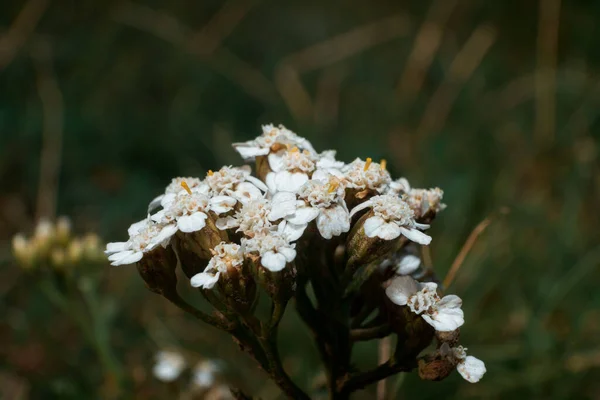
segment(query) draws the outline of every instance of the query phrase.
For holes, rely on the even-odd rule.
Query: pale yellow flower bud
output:
[[[68,217],[62,216],[57,219],[55,230],[55,237],[58,242],[64,244],[68,243],[71,236],[71,225],[72,227],[71,221]]]
[[[24,268],[28,268],[32,266],[36,256],[35,252],[32,248],[31,244],[23,234],[19,233],[13,237],[12,242],[12,248],[13,254],[20,266]]]
[[[63,249],[57,248],[56,248],[51,251],[50,255],[50,259],[52,264],[54,268],[61,269],[66,265],[66,255]]]
[[[47,254],[55,238],[55,228],[53,224],[47,219],[41,219],[36,226],[34,234],[32,240],[32,245],[36,252],[38,256],[42,257]]]
[[[67,250],[67,258],[69,263],[74,264],[78,264],[81,260],[84,253],[84,245],[81,239],[75,237],[69,244]]]
[[[104,259],[103,246],[100,239],[98,235],[94,233],[88,233],[82,238],[82,242],[84,257],[89,260],[93,260]]]

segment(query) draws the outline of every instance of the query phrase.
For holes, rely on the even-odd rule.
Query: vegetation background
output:
[[[127,226],[143,217],[148,203],[175,176],[204,176],[207,170],[242,162],[229,145],[258,135],[262,123],[281,123],[311,140],[317,149],[335,148],[345,162],[360,157],[386,158],[392,172],[419,187],[441,186],[448,207],[433,226],[432,260],[439,275],[444,276],[472,230],[487,216],[506,206],[510,214],[492,219],[467,256],[450,291],[463,297],[466,320],[462,339],[472,353],[486,362],[488,373],[480,384],[467,384],[456,374],[441,383],[421,382],[415,373],[390,382],[391,398],[504,398],[525,399],[600,398],[600,166],[598,158],[600,87],[599,30],[600,3],[591,1],[515,1],[437,0],[423,1],[209,0],[200,2],[143,0],[125,1],[7,0],[0,3],[0,398],[109,398],[114,389],[72,321],[49,303],[29,276],[18,268],[10,255],[10,238],[17,232],[31,232],[38,216],[70,215],[78,232],[96,231],[107,241],[124,240]],[[277,398],[277,389],[228,338],[198,324],[145,289],[134,268],[105,267],[102,291],[115,311],[110,333],[112,344],[130,380],[127,398],[169,398],[167,388],[150,375],[155,350],[175,346],[193,357],[216,357],[225,361],[229,380],[264,399]],[[281,336],[288,369],[303,386],[309,386],[318,372],[318,357],[308,334],[290,311],[284,320]],[[358,348],[362,364],[376,363],[376,346]]]

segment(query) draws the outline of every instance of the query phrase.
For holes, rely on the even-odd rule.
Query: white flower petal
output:
[[[457,370],[464,379],[471,383],[475,383],[479,381],[483,376],[486,372],[486,368],[484,362],[472,356],[467,356],[466,359],[457,366]]]
[[[149,203],[148,207],[148,211],[149,213],[151,212],[160,206],[164,197],[164,195],[160,195],[156,197]]]
[[[267,157],[270,169],[274,172],[278,172],[282,171],[284,167],[283,164],[283,160],[286,153],[286,151],[285,150],[281,150],[276,153],[270,153]]]
[[[438,309],[432,316],[426,313],[422,314],[423,319],[429,324],[437,331],[442,332],[449,332],[455,330],[464,324],[464,315],[463,311],[459,308],[451,308],[447,309]]]
[[[160,233],[155,237],[151,241],[147,247],[147,251],[151,250],[159,245],[165,246],[173,235],[178,231],[178,227],[174,224],[169,224],[164,226]]]
[[[112,243],[107,243],[105,253],[107,255],[109,255],[127,250],[129,246],[129,242],[110,242]]]
[[[364,230],[367,237],[374,237],[376,236],[384,240],[390,240],[395,239],[400,236],[401,231],[400,230],[401,228],[396,224],[392,222],[387,223],[380,217],[374,216],[367,219],[364,224]]]
[[[192,287],[200,287],[204,289],[212,289],[218,281],[220,276],[220,272],[213,273],[214,271],[205,272],[199,273],[193,276],[190,281]]]
[[[352,209],[350,213],[350,217],[352,217],[358,212],[364,209],[371,207],[373,203],[371,200],[368,200],[358,205]]]
[[[151,220],[158,223],[163,222],[163,221],[165,218],[166,210],[163,209],[152,215],[150,217]]]
[[[113,256],[119,256],[112,259],[108,258],[111,262],[112,260],[111,265],[116,266],[123,265],[127,265],[135,263],[139,261],[144,257],[142,252],[125,251],[123,252],[114,254]]]
[[[247,204],[249,201],[261,198],[263,197],[262,191],[253,184],[249,182],[243,182],[238,184],[235,191],[231,195],[243,204]]]
[[[305,173],[299,172],[292,173],[288,171],[282,171],[276,173],[274,179],[275,187],[277,191],[284,191],[296,193],[304,183],[305,183],[310,179]]]
[[[283,229],[282,228],[282,233],[288,241],[292,242],[298,240],[302,236],[308,225],[309,224],[304,224],[298,225],[287,222],[284,225],[285,220],[280,226],[284,224]]]
[[[272,172],[268,172],[265,179],[265,182],[268,188],[269,193],[273,194],[277,192],[277,188],[276,186],[275,179],[276,173]]]
[[[237,204],[237,200],[235,198],[228,196],[215,196],[210,199],[210,209],[218,215],[228,212],[233,209],[233,207]]]
[[[168,193],[164,195],[161,201],[161,206],[164,208],[168,208],[169,205],[174,201],[176,197],[176,193]]]
[[[248,176],[246,177],[246,181],[247,181],[255,186],[259,189],[263,191],[263,192],[267,192],[268,190],[268,188],[264,182],[263,182],[259,179],[253,176]]]
[[[283,254],[286,259],[287,262],[291,262],[295,259],[296,255],[297,254],[295,249],[290,247],[281,247],[277,249],[278,253]]]
[[[417,243],[424,245],[429,245],[431,241],[432,238],[416,229],[401,227],[400,226],[400,230],[402,234],[410,240]]]
[[[296,209],[294,213],[290,216],[286,218],[289,222],[296,225],[300,225],[307,224],[316,218],[319,214],[319,209],[308,206],[303,206]]]
[[[449,309],[454,308],[461,308],[462,306],[462,299],[459,297],[455,295],[445,295],[438,303],[438,309],[445,308]]]
[[[129,236],[133,236],[135,235],[148,224],[148,221],[149,220],[145,219],[134,223],[128,228],[128,232]]]
[[[180,231],[186,233],[198,231],[202,229],[206,225],[206,221],[207,215],[202,212],[197,212],[188,216],[180,217],[177,222],[177,226]]]
[[[261,147],[247,145],[246,143],[234,143],[233,146],[238,152],[244,160],[251,160],[258,156],[261,156],[269,154],[270,150],[269,148],[259,148]]]
[[[238,220],[230,216],[228,216],[224,218],[218,218],[216,222],[216,227],[221,230],[231,229],[232,228],[240,226]]]
[[[269,251],[261,256],[261,264],[266,268],[273,272],[281,271],[285,267],[287,262],[286,258],[283,254],[274,252],[273,251]]]
[[[391,301],[395,304],[402,306],[407,304],[408,298],[417,292],[418,290],[417,282],[412,278],[408,276],[395,276],[391,281],[390,285],[386,289],[386,294]]]
[[[415,222],[414,224],[416,228],[424,230],[431,228],[429,224],[424,224]]]
[[[404,256],[396,266],[395,272],[399,275],[409,275],[416,271],[420,266],[421,262],[420,258],[414,255],[409,254]]]
[[[270,221],[274,221],[291,215],[296,211],[297,203],[295,194],[290,192],[277,192],[271,200],[271,210],[268,217]]]
[[[330,239],[334,236],[339,236],[341,233],[348,232],[350,228],[350,217],[348,211],[342,205],[338,205],[331,208],[323,209],[317,219],[317,227],[322,237],[326,239]]]

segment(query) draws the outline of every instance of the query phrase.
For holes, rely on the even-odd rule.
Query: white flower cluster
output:
[[[354,214],[371,207],[369,216],[364,223],[364,233],[368,238],[378,237],[384,240],[393,240],[403,236],[420,244],[429,244],[431,238],[422,232],[428,225],[417,223],[407,195],[412,190],[404,178],[404,185],[392,180],[383,160],[379,163],[358,159],[348,164],[335,159],[335,151],[329,150],[318,154],[308,141],[282,126],[264,125],[262,134],[254,140],[233,145],[244,159],[261,161],[261,170],[256,172],[263,180],[253,177],[249,167],[224,167],[215,172],[209,171],[205,178],[181,177],[173,179],[163,193],[150,202],[148,218],[130,226],[127,242],[109,243],[106,252],[113,265],[131,264],[140,261],[145,253],[168,246],[173,235],[184,235],[202,231],[207,225],[209,219],[214,223],[209,225],[225,232],[233,238],[231,243],[222,243],[210,250],[214,254],[205,271],[192,278],[192,285],[208,289],[212,287],[229,268],[239,268],[247,257],[259,258],[263,267],[275,272],[281,270],[294,261],[296,255],[295,242],[303,236],[312,222],[323,239],[329,239],[349,232]],[[350,212],[348,204],[359,204]]]

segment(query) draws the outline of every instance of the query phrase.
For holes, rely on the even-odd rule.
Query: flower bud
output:
[[[205,227],[198,231],[189,233],[177,232],[173,242],[183,270],[186,276],[190,279],[197,274],[203,272],[213,255],[211,251],[219,244],[224,241],[228,242],[228,236],[226,231],[218,229],[215,224],[215,215],[209,212]]]
[[[434,337],[435,330],[420,316],[411,312],[409,308],[405,306],[399,306],[393,303],[386,297],[384,304],[388,313],[390,324],[393,330],[398,336],[399,343],[403,343],[401,351],[403,357],[415,357],[431,343]]]
[[[284,303],[290,300],[293,296],[296,290],[296,269],[294,265],[290,264],[280,271],[274,272],[269,270],[261,265],[259,260],[255,255],[251,254],[249,257],[254,275],[256,276],[257,280],[260,285],[274,301],[282,302]]]
[[[64,250],[60,248],[53,248],[50,254],[50,260],[53,267],[54,268],[60,270],[64,268],[67,262],[67,258]]]
[[[396,250],[407,241],[403,239],[397,240],[384,240],[377,237],[368,237],[365,232],[364,227],[365,222],[371,215],[370,211],[361,217],[354,225],[347,239],[346,246],[348,257],[348,261],[347,265],[354,270],[362,265],[366,265],[386,256],[391,252]]]
[[[229,305],[237,311],[244,314],[250,311],[254,305],[257,297],[257,287],[254,280],[245,266],[240,269],[231,266],[227,268],[227,272],[221,275],[218,284],[219,289]]]
[[[53,225],[49,220],[45,219],[41,219],[36,226],[34,234],[32,239],[32,243],[38,255],[38,256],[42,257],[48,254],[48,252],[55,238],[55,229]]]
[[[32,267],[35,261],[36,255],[35,251],[32,247],[32,243],[28,241],[24,235],[19,233],[13,237],[12,242],[12,248],[13,254],[20,266],[26,269]]]
[[[63,244],[67,244],[71,236],[71,229],[72,225],[70,220],[67,216],[62,216],[57,219],[55,231],[55,237],[57,242]]]
[[[100,260],[104,259],[103,250],[104,246],[101,241],[98,235],[94,233],[87,233],[82,239],[83,252],[84,256],[87,260],[94,261]]]
[[[81,260],[84,253],[84,247],[82,241],[78,238],[74,238],[69,244],[67,248],[67,259],[70,264],[78,264]]]
[[[419,377],[424,380],[433,381],[439,381],[444,379],[450,375],[456,368],[455,364],[451,362],[446,358],[442,358],[428,357],[428,358],[419,360],[418,369]]]
[[[145,282],[148,289],[153,292],[164,296],[168,296],[176,291],[177,280],[176,273],[177,258],[171,246],[165,247],[159,246],[149,252],[145,253],[143,257],[136,265],[139,273]]]

